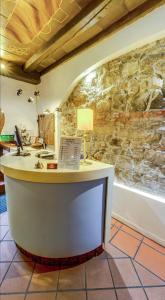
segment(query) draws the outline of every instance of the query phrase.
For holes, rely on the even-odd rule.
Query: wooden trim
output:
[[[96,14],[97,14],[109,4],[112,0],[94,0],[87,6],[77,15],[51,38],[51,39],[42,46],[39,51],[35,54],[26,62],[24,66],[24,70],[29,71],[33,68],[34,69],[37,64],[42,61],[44,57],[47,57],[54,46],[55,43],[61,39],[64,39],[64,36],[67,36],[68,33],[73,31],[77,28],[78,31],[79,26],[84,26],[83,22],[87,23],[92,19],[94,18]]]
[[[40,83],[41,81],[40,74],[39,72],[35,72],[27,73],[22,69],[22,66],[14,64],[10,62],[1,60],[0,62],[5,64],[6,65],[6,69],[4,70],[0,69],[0,75],[11,78],[21,81],[28,82],[26,83],[36,84],[36,85]]]
[[[127,15],[123,17],[118,21],[99,33],[95,36],[75,49],[71,52],[67,54],[59,60],[49,66],[42,71],[41,72],[41,76],[47,73],[61,64],[72,58],[73,56],[77,55],[86,49],[90,47],[95,45],[98,41],[99,42],[115,33],[125,27],[129,25],[138,19],[142,17],[156,8],[164,4],[165,0],[151,0],[153,1],[148,0],[148,1],[138,7],[132,11],[127,14]]]

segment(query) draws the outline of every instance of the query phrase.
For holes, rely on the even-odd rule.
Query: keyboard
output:
[[[54,158],[54,152],[49,151],[45,150],[43,150],[38,152],[37,152],[35,156],[39,158],[52,159]]]

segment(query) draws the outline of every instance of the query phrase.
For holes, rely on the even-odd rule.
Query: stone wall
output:
[[[88,157],[110,163],[115,165],[116,179],[120,182],[159,194],[165,193],[165,39],[161,39],[145,46],[137,49],[104,64],[96,69],[80,80],[72,92],[68,100],[61,106],[62,112],[62,134],[67,135],[72,135],[76,134],[76,109],[79,107],[91,107],[94,111],[94,130],[87,137],[87,147]]]

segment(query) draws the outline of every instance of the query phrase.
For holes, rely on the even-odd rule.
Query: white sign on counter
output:
[[[60,141],[60,145],[58,161],[58,168],[67,169],[79,169],[80,162],[81,144],[81,138],[79,137],[68,137],[62,136]]]

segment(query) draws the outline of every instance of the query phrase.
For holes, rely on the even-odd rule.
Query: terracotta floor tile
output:
[[[106,245],[105,250],[107,254],[107,257],[110,258],[118,258],[129,257],[121,251],[119,250],[110,243]]]
[[[33,264],[29,263],[26,263],[22,262],[18,263],[14,262],[16,263],[12,263],[2,283],[0,290],[2,293],[21,292],[25,292],[30,280],[33,268]]]
[[[165,256],[162,254],[156,251],[150,247],[142,243],[138,252],[136,256],[135,260],[143,265],[148,269],[150,270],[162,279],[165,280]]]
[[[116,233],[117,233],[118,229],[118,228],[114,226],[111,228],[110,235],[110,240],[113,238]]]
[[[134,262],[133,262],[137,272],[143,285],[146,286],[152,286],[161,285],[165,285],[165,282],[161,280],[156,276],[140,265],[138,263]]]
[[[115,225],[116,227],[121,228],[123,225],[123,223],[119,222],[121,221],[116,220]]]
[[[113,287],[112,277],[111,276],[107,259],[98,260],[94,259],[86,263],[86,273],[87,287],[90,288],[104,288]]]
[[[55,300],[86,300],[86,292],[80,291],[79,292],[77,291],[75,292],[59,292],[57,295],[57,299]]]
[[[165,247],[164,247],[153,241],[152,240],[145,237],[143,241],[144,243],[150,246],[156,250],[161,252],[161,253],[165,254]]]
[[[147,298],[145,294],[143,289],[141,288],[129,288],[131,289],[127,288],[129,289],[118,289],[116,290],[118,298],[118,300],[147,300]],[[154,300],[153,298],[152,300]],[[157,300],[156,298],[155,300]]]
[[[117,299],[115,293],[115,291],[113,290],[97,290],[93,291],[88,291],[87,296],[88,294],[88,300],[115,300]]]
[[[3,278],[9,267],[10,263],[0,263],[0,283],[1,283]]]
[[[140,241],[124,232],[120,230],[116,235],[111,242],[112,244],[122,251],[128,255],[132,257],[134,257],[135,254],[140,244]]]
[[[144,236],[131,228],[125,225],[123,225],[122,228],[123,231],[130,234],[131,235],[136,238],[140,240],[142,240],[143,237]]]
[[[60,271],[59,282],[58,289],[62,290],[67,289],[80,289],[85,288],[85,265],[83,264],[76,267]]]
[[[0,244],[0,261],[11,261],[13,258],[16,252],[16,247],[14,242],[12,241],[2,241]]]
[[[111,224],[113,225],[118,221],[112,217],[111,220]]]
[[[146,294],[147,292],[148,300],[165,300],[165,287],[154,287],[150,288],[145,288]]]
[[[1,295],[0,298],[2,300],[24,300],[25,299],[25,295],[22,295],[17,294],[13,295]]]
[[[15,255],[13,261],[20,262],[20,261],[24,261],[29,262],[27,261],[32,261],[32,259],[31,258],[26,256],[18,250]]]
[[[111,267],[112,276],[114,281],[115,287],[124,287],[139,286],[141,285],[138,278],[130,259],[128,258],[129,259],[124,258],[126,259],[109,259],[110,269]]]
[[[8,213],[6,212],[1,214],[0,215],[0,225],[8,225]]]
[[[7,233],[9,229],[9,228],[10,227],[1,225],[0,228],[0,240],[2,240],[5,236]]]
[[[35,293],[33,294],[29,294],[26,296],[26,300],[55,300],[56,294],[57,293]]]
[[[5,240],[13,240],[13,237],[11,235],[10,230],[6,235],[4,239]]]
[[[56,290],[57,286],[58,277],[59,275],[59,271],[56,270],[55,267],[48,266],[36,265],[31,281],[28,291],[41,291]]]

